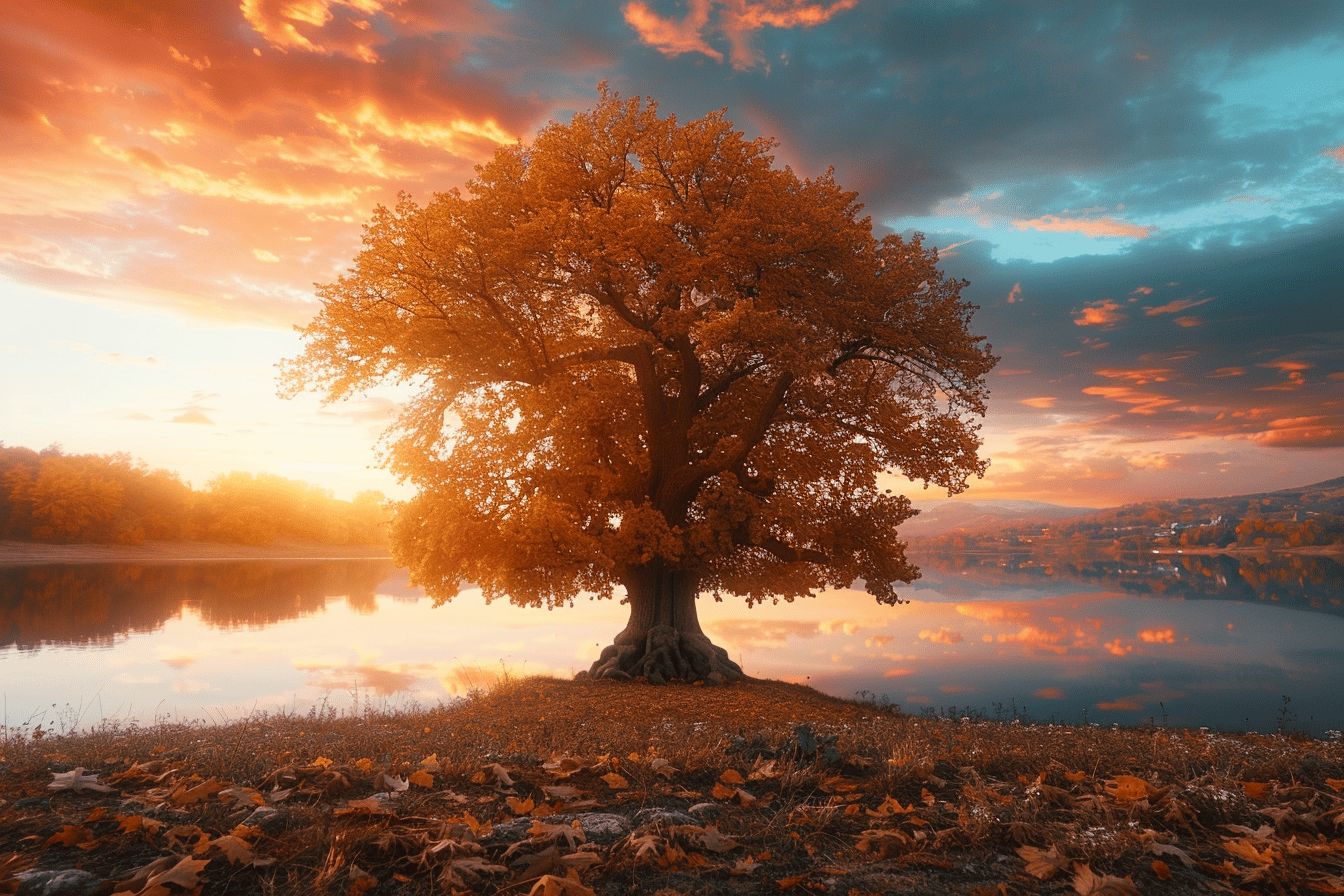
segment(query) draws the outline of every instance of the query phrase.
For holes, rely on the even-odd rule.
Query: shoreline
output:
[[[330,545],[310,543],[284,543],[268,545],[247,545],[210,542],[148,542],[136,545],[100,544],[59,544],[19,541],[0,541],[0,566],[74,565],[112,563],[169,563],[286,560],[337,560],[392,559],[385,547],[362,545]]]

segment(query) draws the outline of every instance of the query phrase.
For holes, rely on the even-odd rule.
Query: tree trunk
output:
[[[697,613],[697,579],[690,573],[666,570],[655,564],[629,572],[624,578],[631,616],[626,627],[602,653],[587,674],[592,677],[626,680],[642,677],[652,683],[660,684],[670,681],[721,683],[745,679],[742,669],[730,659],[726,651],[712,643],[700,628]]]

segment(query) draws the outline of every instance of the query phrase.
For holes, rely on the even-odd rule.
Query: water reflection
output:
[[[701,616],[707,632],[754,675],[807,682],[834,695],[878,694],[912,711],[1015,713],[1039,719],[1189,725],[1271,730],[1282,720],[1282,695],[1291,695],[1293,726],[1318,733],[1344,727],[1338,692],[1344,685],[1344,568],[1329,558],[1157,557],[1126,561],[1074,558],[1044,563],[1035,557],[921,558],[926,576],[905,592],[910,604],[885,608],[861,592],[840,589],[809,600],[748,610],[739,601],[705,602]],[[437,702],[517,673],[567,675],[586,667],[624,622],[624,606],[596,600],[553,612],[486,603],[475,590],[438,609],[386,561],[267,562],[0,568],[0,680],[10,725],[42,717],[53,706],[74,706],[83,719],[236,716],[253,708],[303,710],[316,704]]]
[[[941,573],[940,586],[947,590],[946,575],[958,574],[977,589],[987,584],[997,589],[1009,587],[1047,593],[1074,587],[1079,583],[1117,587],[1130,593],[1196,599],[1260,601],[1344,615],[1344,564],[1334,557],[1290,554],[1242,555],[1210,554],[1139,555],[1127,558],[1081,556],[1057,558],[1044,558],[1028,554],[989,554],[925,555],[918,560],[927,572]]]
[[[24,651],[46,645],[110,646],[118,636],[157,630],[186,606],[193,606],[207,625],[221,628],[258,627],[323,611],[329,598],[342,595],[357,612],[372,613],[379,584],[395,569],[389,561],[338,561],[230,562],[183,564],[115,564],[0,567],[0,648],[14,646]]]

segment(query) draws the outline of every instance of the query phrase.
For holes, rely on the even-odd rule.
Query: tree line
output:
[[[360,492],[352,501],[336,499],[327,489],[273,475],[231,472],[215,478],[197,491],[171,471],[150,468],[127,454],[67,454],[55,446],[39,451],[0,443],[0,539],[61,543],[139,544],[148,541],[208,541],[260,545],[282,542],[312,542],[337,545],[384,544],[390,509],[387,499],[377,491]]]

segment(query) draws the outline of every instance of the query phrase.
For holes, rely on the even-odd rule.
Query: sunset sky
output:
[[[1137,2],[1096,4],[747,0],[612,3],[528,0],[50,0],[8,4],[0,42],[0,441],[98,454],[123,450],[199,484],[226,470],[266,471],[322,484],[344,498],[365,487],[398,493],[391,477],[374,466],[376,439],[395,408],[391,392],[323,409],[315,397],[277,398],[274,365],[300,348],[293,327],[314,315],[313,284],[333,279],[352,259],[373,206],[461,185],[491,152],[593,104],[601,80],[623,95],[649,95],[684,121],[723,106],[740,129],[778,139],[777,161],[809,176],[834,166],[839,183],[859,191],[879,229],[924,232],[981,310],[974,323],[1001,355],[984,432],[991,469],[966,498],[1026,498],[1096,507],[1155,497],[1220,495],[1288,487],[1344,474],[1344,3]]]

